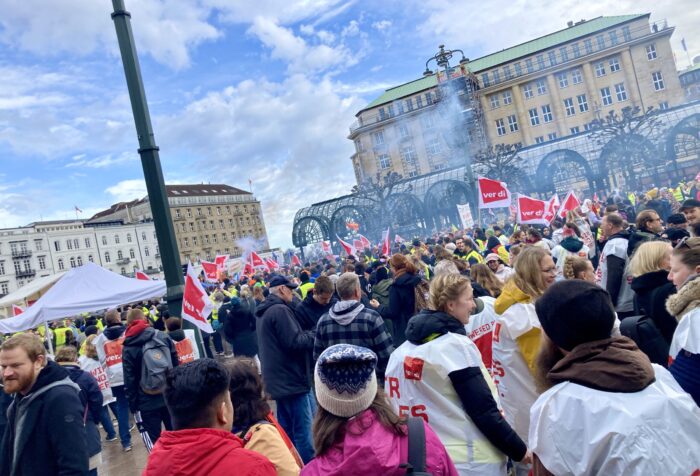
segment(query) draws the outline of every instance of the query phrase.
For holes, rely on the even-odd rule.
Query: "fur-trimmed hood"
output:
[[[670,314],[674,316],[679,320],[686,314],[696,308],[700,308],[700,274],[685,283],[677,293],[669,298],[666,303],[666,308]]]

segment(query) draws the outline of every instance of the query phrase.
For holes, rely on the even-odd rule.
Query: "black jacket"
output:
[[[256,302],[252,297],[246,298],[241,298],[235,297],[230,301],[219,309],[219,319],[223,321],[223,329],[226,339],[232,344],[235,355],[253,357],[258,354],[255,311],[256,311]]]
[[[122,353],[122,360],[124,376],[124,387],[129,404],[130,410],[134,413],[137,411],[152,411],[164,407],[165,403],[163,396],[146,394],[141,388],[140,382],[141,378],[142,356],[143,356],[142,347],[158,333],[163,341],[167,343],[170,349],[171,358],[173,367],[178,366],[178,358],[176,349],[173,342],[167,335],[151,327],[147,327],[140,333],[125,338]]]
[[[313,299],[313,289],[307,293],[306,298],[295,308],[295,315],[299,324],[303,330],[315,330],[316,326],[320,317],[328,311],[338,300],[334,295],[328,305],[323,306]]]
[[[103,333],[107,339],[111,340],[115,340],[119,338],[123,335],[126,330],[126,326],[119,324],[114,325],[110,325],[103,330]]]
[[[637,301],[641,312],[651,318],[659,330],[670,347],[673,336],[678,323],[675,317],[669,314],[665,306],[667,298],[676,293],[675,285],[667,279],[668,275],[667,271],[662,270],[645,274],[633,279],[631,286],[637,297]]]
[[[407,322],[414,315],[415,307],[415,288],[421,280],[420,276],[405,273],[395,279],[389,290],[389,306],[380,306],[379,311],[383,318],[390,320],[392,327],[392,335],[394,347],[398,347],[406,340],[405,333]]]
[[[27,395],[16,394],[8,410],[8,424],[3,437],[0,456],[0,475],[25,476],[79,476],[87,475],[89,467],[85,428],[83,423],[84,413],[79,394],[79,388],[69,377],[68,372],[50,360],[40,372],[34,385]]]
[[[82,370],[78,364],[64,364],[61,366],[68,371],[70,379],[80,387],[80,398],[86,417],[85,425],[86,433],[86,439],[89,455],[93,456],[101,452],[101,436],[97,427],[100,422],[103,402],[103,395],[95,378],[90,374]]]
[[[643,230],[639,229],[630,233],[628,244],[627,253],[628,256],[632,256],[632,255],[641,244],[647,241],[659,240],[660,236],[648,230]]]
[[[450,372],[448,375],[468,417],[473,421],[476,426],[495,447],[515,461],[519,461],[525,456],[527,449],[526,445],[505,420],[500,412],[489,387],[479,367],[468,367]],[[416,345],[421,345],[447,333],[453,333],[462,335],[467,339],[465,328],[457,319],[441,311],[423,310],[408,322],[406,333],[407,340]]]

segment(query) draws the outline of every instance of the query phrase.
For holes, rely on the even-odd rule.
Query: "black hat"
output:
[[[297,288],[297,285],[295,284],[286,277],[278,274],[271,275],[269,282],[269,288],[272,288],[283,285],[291,289]]]
[[[610,338],[616,316],[610,296],[605,290],[594,284],[581,280],[565,280],[552,285],[535,303],[536,312],[543,330],[554,344],[565,350],[570,351],[579,344]]]
[[[669,225],[675,224],[676,225],[686,224],[687,220],[685,216],[681,213],[677,213],[675,214],[669,215],[666,221]]]
[[[682,204],[680,210],[681,212],[689,208],[700,207],[700,201],[699,201],[695,199],[686,199]]]

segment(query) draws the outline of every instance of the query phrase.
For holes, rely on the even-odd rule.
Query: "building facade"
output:
[[[594,18],[588,21],[570,22],[566,29],[460,65],[478,79],[479,88],[474,94],[480,105],[480,116],[488,144],[516,144],[525,147],[548,142],[587,131],[594,120],[603,118],[611,111],[617,112],[626,107],[667,109],[685,103],[686,97],[679,80],[669,40],[675,28],[649,23],[649,14]],[[388,90],[358,113],[349,137],[355,144],[355,154],[351,157],[358,182],[381,173],[393,171],[407,177],[440,170],[463,159],[458,148],[450,147],[450,138],[446,134],[433,132],[440,121],[451,117],[440,112],[441,105],[448,102],[444,94],[439,93],[437,74],[430,75]],[[409,110],[409,104],[422,106]]]
[[[679,80],[685,92],[686,98],[689,101],[693,101],[700,100],[700,56],[694,58],[693,65],[683,71],[679,72]]]
[[[218,255],[241,256],[244,250],[241,240],[253,239],[258,249],[268,249],[269,245],[260,202],[252,194],[228,185],[218,184],[197,184],[195,185],[166,185],[169,205],[182,263],[192,262],[196,264],[203,260],[212,260]],[[109,209],[95,215],[87,222],[92,226],[117,220],[136,224],[153,219],[147,197],[141,200],[115,204]],[[155,239],[148,247],[149,254],[154,251]],[[145,240],[141,243],[145,256],[147,244]]]
[[[156,275],[163,271],[155,237],[155,229],[152,222],[125,225],[120,222],[104,223],[97,226],[90,225],[82,220],[60,220],[31,223],[24,227],[0,230],[0,295],[5,295],[15,291],[35,279],[66,271],[89,262],[93,262],[122,275],[132,276],[135,270],[142,270],[151,275]]]

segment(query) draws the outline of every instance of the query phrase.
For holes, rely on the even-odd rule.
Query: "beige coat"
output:
[[[259,423],[252,426],[248,431],[246,435],[237,435],[246,441],[245,448],[249,450],[254,451],[268,458],[274,466],[279,476],[298,476],[301,470],[292,454],[274,425],[266,423]]]

